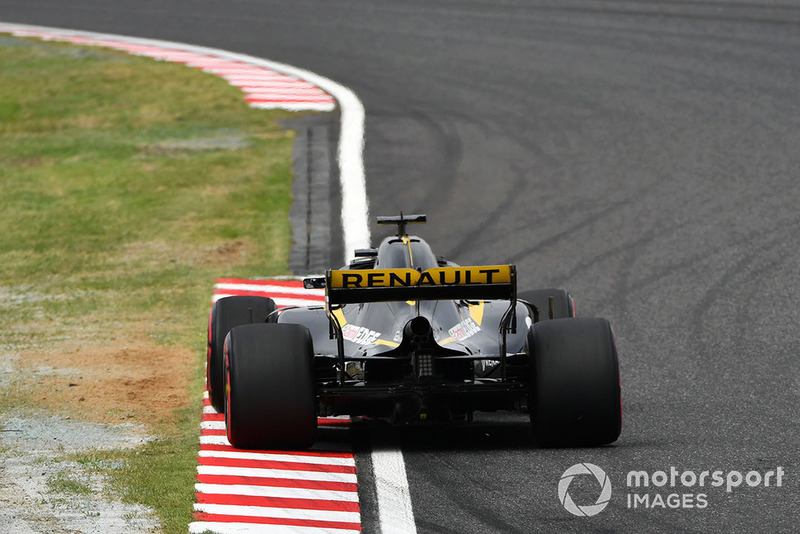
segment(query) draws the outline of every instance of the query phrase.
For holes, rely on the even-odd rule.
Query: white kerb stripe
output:
[[[194,522],[189,524],[189,534],[203,534],[209,532],[217,534],[363,534],[361,530],[341,529],[314,527],[280,525],[244,523],[211,522]]]
[[[263,87],[240,87],[246,98],[255,99],[267,99],[272,100],[285,99],[290,96],[292,100],[301,100],[320,101],[319,96],[325,94],[318,90],[291,88],[281,89],[261,86]]]
[[[205,429],[212,430],[210,429],[224,430],[226,429],[226,425],[225,421],[202,421],[201,424],[201,429]]]
[[[316,441],[313,445],[310,450],[320,452],[326,451],[345,452],[351,452],[352,448],[347,444],[340,442],[330,442]],[[216,435],[200,435],[200,445],[218,445],[231,446],[231,445],[226,436]]]
[[[250,107],[261,109],[282,109],[292,111],[307,111],[311,110],[315,111],[326,112],[332,111],[332,105],[324,102],[302,102],[294,104],[283,102],[284,103],[272,102],[248,102]]]
[[[312,91],[316,94],[323,95],[329,98],[329,96],[320,89],[310,85],[299,85],[296,82],[276,79],[272,80],[266,79],[253,79],[251,76],[251,79],[244,81],[237,81],[227,80],[232,84],[243,89],[253,88],[265,90],[275,88],[285,88],[300,91]]]
[[[248,468],[221,466],[205,466],[201,465],[196,468],[199,475],[236,476],[244,476],[260,478],[270,478],[304,480],[324,481],[350,483],[356,483],[357,479],[355,474],[347,473],[336,473],[313,471],[304,471],[277,469]]]
[[[371,456],[376,487],[378,509],[381,534],[416,534],[416,529],[404,461],[401,450],[373,450]]]
[[[276,453],[245,452],[231,451],[201,450],[198,454],[199,457],[251,460],[262,460],[312,464],[316,465],[355,466],[355,458],[305,455],[296,455]]]
[[[291,519],[297,519],[327,521],[335,522],[360,523],[360,513],[325,510],[279,508],[267,507],[211,504],[203,503],[194,504],[195,511],[219,515],[226,515]]]
[[[197,492],[212,495],[230,495],[281,498],[315,499],[331,501],[358,502],[358,491],[350,492],[346,491],[324,490],[301,488],[245,485],[236,485],[214,484],[198,483],[194,485]]]
[[[200,435],[200,443],[203,445],[222,445],[231,446],[230,442],[228,441],[226,436],[212,435],[208,436]]]

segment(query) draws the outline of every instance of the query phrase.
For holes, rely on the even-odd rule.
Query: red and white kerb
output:
[[[112,36],[101,38],[70,31],[60,32],[56,30],[21,29],[14,26],[0,24],[0,32],[8,33],[20,37],[31,37],[54,41],[68,42],[74,44],[105,47],[168,62],[181,63],[191,67],[197,68],[225,79],[229,84],[242,90],[245,100],[253,107],[265,109],[285,109],[295,111],[332,111],[336,106],[336,100],[323,90],[305,80],[261,66],[233,60],[218,56],[211,52],[205,53],[198,49],[186,49],[150,44],[139,43],[134,39]]]

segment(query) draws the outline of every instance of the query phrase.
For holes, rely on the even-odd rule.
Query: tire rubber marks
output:
[[[168,62],[184,64],[223,78],[231,85],[242,90],[245,99],[252,107],[270,109],[332,111],[336,105],[334,98],[318,87],[304,80],[260,66],[216,56],[212,53],[205,53],[149,44],[136,43],[128,39],[101,38],[79,32],[31,29],[23,29],[10,25],[0,24],[0,32],[7,32],[19,37],[33,37],[48,40],[68,42],[74,44],[105,47]]]

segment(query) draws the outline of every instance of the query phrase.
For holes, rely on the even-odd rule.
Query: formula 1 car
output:
[[[574,318],[574,303],[567,291],[549,288],[517,293],[517,273],[514,265],[460,266],[434,255],[426,241],[405,231],[407,224],[427,221],[424,214],[378,218],[378,224],[396,224],[397,235],[385,238],[377,249],[361,249],[346,267],[304,281],[306,287],[326,289],[325,306],[277,308],[270,298],[237,296],[217,300],[210,313],[207,385],[212,405],[225,414],[228,439],[234,447],[245,449],[302,449],[313,445],[318,416],[345,415],[386,419],[400,425],[471,421],[474,411],[516,410],[529,413],[535,441],[542,446],[589,446],[613,443],[621,432],[621,407],[618,359],[613,330],[604,318]]]

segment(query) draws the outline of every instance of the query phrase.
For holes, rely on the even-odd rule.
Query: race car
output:
[[[618,358],[614,334],[607,319],[576,317],[573,298],[561,288],[518,291],[515,265],[460,266],[435,255],[426,241],[405,231],[408,224],[426,222],[425,214],[378,217],[378,224],[395,225],[397,234],[383,239],[378,248],[358,250],[349,265],[303,281],[306,288],[325,288],[325,305],[276,309],[275,303],[267,297],[237,296],[222,298],[213,305],[209,319],[207,387],[212,405],[225,414],[228,440],[240,449],[305,449],[314,443],[318,416],[345,415],[386,420],[397,425],[470,422],[475,411],[512,410],[529,414],[535,442],[541,446],[595,446],[617,441],[622,422]]]

